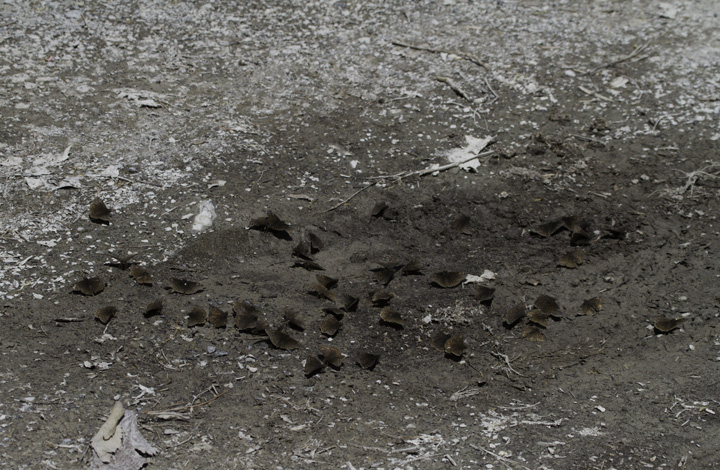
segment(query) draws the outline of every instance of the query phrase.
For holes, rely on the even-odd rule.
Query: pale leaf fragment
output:
[[[496,273],[489,270],[485,269],[483,273],[479,276],[471,274],[468,274],[462,284],[477,283],[483,283],[492,280],[496,279]]]
[[[91,464],[91,470],[139,470],[146,465],[146,456],[157,455],[158,449],[151,445],[140,433],[137,423],[137,415],[131,410],[124,411],[121,404],[117,401],[108,420],[93,439],[91,444],[96,453]],[[113,433],[111,439],[104,439],[104,435],[109,432]],[[113,442],[112,446],[107,443],[116,440],[118,442]]]
[[[467,135],[466,137],[467,146],[450,150],[444,154],[450,163],[465,162],[458,165],[463,169],[467,171],[477,171],[480,165],[480,161],[471,157],[476,156],[481,152],[493,141],[493,137],[477,138]]]
[[[117,425],[122,418],[125,412],[121,403],[118,400],[113,407],[109,416],[96,435],[92,438],[91,445],[95,452],[97,457],[104,463],[109,463],[112,459],[112,455],[120,448],[122,441],[122,431]]]

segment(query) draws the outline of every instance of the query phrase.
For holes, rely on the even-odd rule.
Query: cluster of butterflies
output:
[[[589,224],[577,216],[567,216],[547,222],[529,230],[531,234],[546,238],[550,237],[564,230],[570,231],[570,243],[574,248],[563,255],[557,262],[558,266],[571,269],[576,268],[584,263],[584,253],[577,247],[590,245],[603,238],[607,239],[624,240],[627,235],[625,231],[614,227],[604,231],[597,230],[592,231]],[[511,328],[524,318],[528,320],[522,332],[523,336],[532,341],[543,341],[545,338],[542,331],[547,325],[549,319],[559,320],[562,316],[560,309],[555,299],[546,295],[542,295],[536,299],[532,309],[528,310],[524,304],[518,304],[508,310],[505,317],[505,326]],[[678,328],[686,319],[682,317],[674,318],[658,317],[653,320],[653,327],[657,333],[666,334]],[[602,298],[594,297],[583,301],[577,310],[578,315],[594,315],[602,309]]]
[[[235,328],[242,332],[265,337],[276,348],[288,350],[299,349],[301,344],[285,332],[288,327],[301,332],[307,327],[297,311],[285,309],[283,325],[279,328],[271,328],[258,307],[247,301],[237,301],[232,306]],[[374,307],[379,308],[379,324],[401,330],[407,325],[401,314],[389,304],[395,294],[386,288],[397,275],[418,275],[423,273],[416,259],[403,264],[381,263],[379,268],[371,269],[380,287],[371,293],[369,299]],[[357,309],[360,298],[334,291],[340,280],[317,272],[316,281],[308,286],[308,293],[335,304],[322,309],[325,316],[320,324],[321,334],[333,338],[341,329],[344,315]],[[560,307],[553,297],[540,295],[529,310],[523,302],[514,306],[505,313],[505,327],[511,329],[523,319],[528,319],[521,334],[530,341],[544,341],[543,331],[548,325],[550,319],[557,321],[563,317]],[[624,237],[624,233],[614,230],[608,234],[591,237],[587,224],[576,217],[566,217],[540,225],[529,232],[542,237],[549,237],[563,229],[570,231],[572,246],[588,245],[602,236],[617,238]],[[294,265],[313,272],[325,270],[314,260],[314,255],[324,248],[322,240],[313,232],[306,232],[293,249]],[[343,364],[344,355],[337,347],[327,345],[320,347],[318,352],[307,357],[305,361],[305,374],[309,377],[328,367],[339,369]],[[225,328],[228,322],[228,312],[210,304],[207,310],[199,306],[193,306],[188,314],[187,327],[197,327],[207,323],[216,328]],[[457,359],[462,357],[467,348],[464,338],[461,334],[439,331],[430,340],[431,345],[449,357]],[[269,210],[265,216],[251,220],[249,228],[273,233],[280,238],[292,240],[287,231],[292,227]],[[148,271],[132,261],[133,255],[115,258],[109,265],[128,272],[139,285],[153,285],[153,277]],[[430,275],[430,281],[439,288],[454,288],[466,281],[468,274],[456,271],[442,271]],[[73,292],[89,296],[96,295],[105,289],[106,281],[100,276],[81,279],[73,286]],[[192,295],[204,290],[202,283],[186,279],[172,278],[167,281],[167,289],[182,295]],[[110,224],[111,211],[99,198],[90,204],[90,219],[95,223]],[[356,361],[363,369],[373,370],[381,355],[368,352],[360,352],[355,355]],[[582,251],[575,249],[562,257],[558,265],[573,269],[583,262]],[[475,299],[490,307],[496,289],[480,285],[475,285]],[[602,300],[597,297],[583,301],[578,314],[593,315],[602,309]],[[106,325],[118,313],[115,306],[104,306],[95,311],[95,319]],[[668,332],[678,327],[682,320],[661,318],[655,321],[655,328],[661,332]],[[163,299],[159,298],[148,304],[141,313],[148,318],[163,313]],[[393,213],[385,203],[379,203],[372,210],[371,216],[393,218]],[[455,229],[462,230],[468,225],[469,217],[463,216],[452,224]]]
[[[241,332],[263,336],[276,348],[288,350],[301,348],[301,344],[286,332],[287,327],[301,332],[306,328],[305,322],[297,312],[287,308],[284,313],[284,324],[279,328],[271,328],[258,307],[248,301],[238,301],[232,304],[235,328]],[[334,290],[340,280],[317,272],[316,281],[308,286],[308,293],[335,303],[323,309],[324,317],[320,324],[320,332],[327,337],[334,337],[342,328],[342,322],[345,315],[356,310],[360,299],[348,294],[338,293]],[[373,306],[379,308],[379,324],[396,329],[403,329],[407,325],[401,314],[389,304],[395,294],[385,288],[398,275],[413,275],[422,274],[416,260],[401,265],[383,264],[378,268],[372,270],[377,281],[382,287],[371,293],[369,299]],[[321,271],[325,270],[314,259],[314,255],[324,248],[322,240],[312,232],[307,232],[293,249],[294,265],[310,271]],[[305,361],[305,374],[311,376],[328,367],[339,369],[343,364],[344,355],[337,347],[327,345],[319,347],[319,353],[308,356]],[[207,310],[199,306],[193,306],[189,312],[186,325],[191,328],[208,324],[216,328],[225,328],[228,323],[228,312],[210,304]],[[463,336],[440,331],[431,340],[432,346],[454,358],[461,358],[467,347]],[[249,228],[269,232],[281,238],[291,239],[287,232],[291,226],[269,210],[265,216],[251,220]],[[139,285],[153,286],[153,277],[147,270],[133,262],[133,255],[116,257],[108,265],[128,272]],[[97,295],[105,289],[106,281],[100,276],[80,279],[73,287],[72,292],[88,296]],[[202,291],[204,287],[201,283],[186,279],[172,278],[167,281],[166,289],[182,295],[192,295]],[[467,273],[444,271],[431,275],[430,280],[439,287],[448,288],[456,287],[466,279]],[[90,220],[100,224],[110,224],[112,211],[99,198],[90,204]],[[380,354],[362,351],[355,354],[356,363],[364,369],[373,370],[380,358]],[[108,305],[99,308],[95,313],[95,318],[103,324],[107,325],[118,312],[117,307]],[[142,312],[147,319],[163,312],[163,298],[158,298],[146,306]],[[478,300],[491,301],[494,293],[494,289],[478,286]],[[373,212],[374,217],[386,213],[387,205]]]

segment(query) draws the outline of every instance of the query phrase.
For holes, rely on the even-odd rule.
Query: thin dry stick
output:
[[[482,451],[490,455],[495,458],[508,468],[513,468],[509,465],[520,465],[519,463],[510,459],[501,456],[491,451],[479,446],[470,443],[469,446],[477,450]],[[528,467],[522,466],[524,468],[529,470]]]
[[[332,211],[347,203],[348,202],[360,193],[369,188],[377,184],[377,182],[373,182],[363,187],[344,200],[339,203],[331,208],[325,211],[325,213],[331,212]]]
[[[636,47],[630,54],[604,64],[598,66],[594,68],[590,71],[584,74],[591,74],[601,69],[611,67],[630,60],[637,56],[641,53],[647,50],[649,46],[649,42],[642,45]],[[637,60],[643,60],[651,56],[648,55]]]
[[[506,364],[508,369],[512,372],[518,375],[518,376],[525,377],[525,376],[517,371],[511,366],[509,358],[506,354],[504,354],[497,352],[492,352],[491,350],[491,355],[492,355],[497,358],[503,359]]]
[[[597,92],[588,89],[588,88],[581,86],[577,87],[585,93],[596,98],[605,101],[610,102],[613,100]]]
[[[689,172],[682,172],[681,170],[677,170],[685,174],[687,178],[687,182],[681,192],[681,193],[685,193],[689,190],[692,190],[701,176],[712,178],[718,178],[718,175],[713,174],[707,172],[713,169],[720,167],[720,164],[716,163],[713,163],[696,171]]]
[[[434,168],[427,168],[422,170],[408,171],[403,172],[392,175],[379,176],[370,178],[379,180],[386,179],[394,179],[401,180],[404,178],[412,176],[424,176],[432,173],[444,171],[460,166],[473,160],[493,154],[495,151],[486,151],[461,161],[448,164]],[[365,186],[358,190],[347,198],[329,209],[324,212],[326,213],[330,212],[347,203],[361,192],[375,185],[380,181],[376,181]],[[494,140],[487,143],[491,144]]]
[[[224,390],[223,392],[204,402],[196,404],[183,405],[163,410],[158,410],[148,411],[147,414],[154,414],[169,413],[187,411],[192,411],[194,408],[202,406],[207,405],[218,399],[226,393]]]
[[[416,50],[437,53],[443,53],[456,55],[475,64],[490,71],[490,67],[476,56],[472,54],[461,51],[455,51],[435,48],[425,45],[417,45],[398,40],[393,40],[392,44],[400,47],[404,47]]]
[[[473,160],[482,157],[488,156],[494,153],[494,151],[486,151],[478,154],[474,156],[461,161],[448,164],[434,168],[427,168],[422,170],[418,170],[404,173],[399,175],[398,178],[400,179],[412,176],[422,176],[436,172],[444,171],[460,166]]]
[[[435,80],[446,84],[457,94],[469,102],[474,103],[474,100],[458,85],[454,81],[448,77],[442,76],[435,76]]]

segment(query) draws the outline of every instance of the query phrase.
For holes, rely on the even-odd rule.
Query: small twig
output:
[[[649,46],[649,42],[642,45],[636,47],[630,54],[604,64],[598,66],[594,68],[585,74],[592,74],[603,68],[608,68],[630,60],[637,56],[641,53],[647,50]],[[648,55],[637,60],[643,60],[649,57]]]
[[[488,103],[485,104],[489,105],[492,104],[500,98],[491,86],[487,77],[486,76],[485,81],[486,85],[488,89],[493,95],[494,98]]]
[[[259,177],[253,184],[251,187],[252,190],[256,185],[260,183],[260,181],[262,178],[266,170],[267,169],[263,169]]]
[[[476,159],[483,157],[488,156],[494,153],[494,151],[486,151],[478,154],[474,156],[458,162],[455,162],[434,168],[430,168],[402,173],[397,176],[398,179],[401,179],[412,176],[424,176],[432,173],[445,171],[462,165]]]
[[[435,80],[446,84],[457,94],[461,97],[470,102],[473,103],[475,102],[461,87],[454,82],[451,78],[443,76],[435,76]]]
[[[416,50],[437,53],[444,53],[458,56],[490,71],[490,67],[476,56],[472,54],[460,51],[455,51],[435,48],[425,45],[417,45],[393,39],[392,44],[400,47],[404,47]]]
[[[517,371],[511,366],[509,358],[507,355],[500,353],[491,351],[491,355],[492,355],[497,358],[500,358],[504,360],[507,366],[508,370],[509,370],[514,373],[521,377],[527,377]]]
[[[612,99],[600,94],[600,93],[592,91],[582,86],[577,87],[585,93],[598,99],[609,102],[612,102]]]
[[[457,466],[456,462],[453,459],[449,454],[445,454],[444,457],[450,462],[452,466]]]
[[[597,143],[603,146],[607,146],[608,145],[604,142],[598,139],[581,135],[573,134],[570,136],[580,140],[592,142]]]
[[[488,156],[494,153],[494,151],[487,151],[457,162],[450,163],[436,168],[428,168],[420,170],[408,171],[402,172],[392,175],[387,175],[371,177],[371,179],[381,180],[388,179],[395,179],[400,180],[412,176],[424,176],[432,173],[445,171],[462,165],[476,159]],[[324,212],[326,213],[330,212],[347,203],[361,192],[375,185],[380,181],[376,181],[363,187],[339,203]],[[488,145],[494,142],[494,139],[488,142]]]
[[[164,188],[164,185],[142,181],[134,180],[125,177],[119,176],[114,176],[113,178],[135,184],[139,184],[151,186],[160,188]]]
[[[697,182],[700,178],[700,176],[703,176],[711,178],[718,178],[718,175],[707,172],[715,168],[719,168],[720,164],[716,163],[713,163],[697,170],[690,172],[684,172],[681,170],[676,170],[683,172],[687,178],[687,182],[681,192],[681,193],[685,193],[689,190],[693,191],[692,190]]]
[[[522,465],[517,462],[507,458],[501,456],[491,451],[479,446],[475,445],[471,443],[468,445],[474,449],[487,453],[495,458],[508,468],[513,468],[509,465]],[[525,466],[521,466],[524,468],[530,470]]]
[[[194,438],[196,436],[191,435],[190,437],[183,441],[171,446],[166,447],[168,448],[176,448],[188,442]]]
[[[363,187],[344,200],[339,203],[331,208],[325,211],[325,213],[331,212],[332,211],[347,203],[348,202],[360,193],[369,188],[376,185],[377,183],[378,182],[373,182]]]
[[[204,402],[196,404],[183,405],[163,410],[155,411],[148,411],[147,414],[151,414],[156,415],[166,413],[177,413],[185,411],[191,411],[198,407],[210,404],[211,403],[222,396],[227,392],[223,390],[223,392]]]

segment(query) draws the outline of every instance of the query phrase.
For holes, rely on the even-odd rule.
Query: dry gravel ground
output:
[[[715,1],[303,1],[191,2],[171,0],[106,2],[4,0],[0,6],[0,297],[0,464],[8,468],[83,468],[91,465],[90,441],[117,401],[138,414],[139,430],[158,451],[147,468],[348,469],[523,468],[538,469],[717,468],[720,447],[718,241],[720,107],[718,5]],[[480,276],[487,270],[495,274],[479,284],[494,289],[494,299],[483,301],[477,282],[444,289],[431,281],[442,270]],[[467,144],[494,139],[472,168],[419,173],[456,155],[473,157]],[[343,364],[308,377],[303,366],[330,345],[343,352]],[[187,326],[194,307],[230,312],[227,327]],[[357,308],[338,312],[341,330],[329,338],[326,308],[344,305],[343,294],[359,298]],[[459,335],[467,347],[459,358],[434,348],[438,333]],[[113,257],[126,255],[152,275],[151,285],[139,285]],[[276,344],[259,331],[241,330],[249,303],[257,308]],[[209,230],[192,230],[203,201],[211,201],[218,216]],[[270,210],[291,226],[283,231],[248,229]],[[89,220],[88,207],[98,197],[112,209],[109,224]],[[104,288],[93,296],[72,291],[81,278],[101,276]],[[201,290],[184,296],[167,288],[173,277],[201,283]],[[322,272],[298,255],[312,232],[323,244],[311,257]],[[560,309],[551,314],[531,310],[542,296],[555,298]],[[339,280],[328,292],[314,285],[318,272]],[[362,352],[381,355],[371,371],[358,366]],[[102,306],[117,309],[107,326],[94,318]],[[306,324],[302,332],[285,323],[288,308]],[[381,288],[393,295],[385,308],[371,299]],[[147,317],[142,313],[155,299],[164,301],[161,313]],[[556,231],[544,224],[564,218],[567,227]],[[529,315],[508,326],[508,311]],[[418,272],[396,269],[415,259]],[[281,329],[300,344],[282,342]]]

